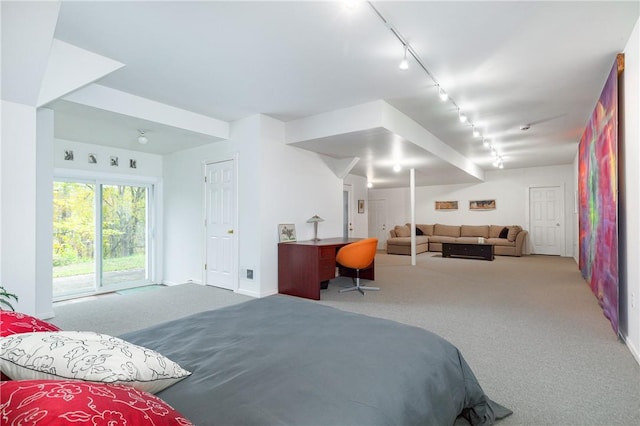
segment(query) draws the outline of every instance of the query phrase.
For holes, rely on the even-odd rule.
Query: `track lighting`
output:
[[[409,67],[407,59],[407,46],[405,43],[404,48],[404,53],[403,60],[400,62],[399,67],[402,70],[407,70]]]
[[[465,123],[467,120],[466,114],[465,116],[459,109],[459,118],[460,122]]]
[[[448,94],[444,91],[440,85],[438,85],[439,93],[440,100],[444,102],[445,101],[449,98]]]
[[[145,132],[141,130],[139,130],[138,142],[143,145],[147,143],[148,142],[148,138],[145,136]]]
[[[395,164],[393,167],[393,171],[396,172],[400,172],[402,168],[400,165],[401,164]]]
[[[487,148],[490,146],[490,141],[487,139],[483,138],[482,143],[483,141],[483,145],[486,149]]]
[[[476,129],[474,125],[472,125],[473,136],[476,138],[480,137],[480,132]]]

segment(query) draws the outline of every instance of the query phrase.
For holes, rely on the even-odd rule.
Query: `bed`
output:
[[[200,313],[120,336],[127,341],[156,350],[192,372],[190,376],[156,394],[197,425],[400,425],[415,424],[452,425],[460,415],[473,424],[488,425],[512,412],[488,398],[457,348],[445,340],[425,330],[391,321],[347,312],[290,296],[276,295],[220,309]]]

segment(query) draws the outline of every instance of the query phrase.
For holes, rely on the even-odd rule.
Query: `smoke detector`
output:
[[[530,124],[524,124],[526,125],[521,125],[520,128],[521,131],[525,131],[530,129]]]

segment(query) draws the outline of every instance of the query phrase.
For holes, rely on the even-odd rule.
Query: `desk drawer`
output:
[[[336,250],[335,247],[320,247],[319,251],[319,255],[320,259],[335,259],[336,254]]]
[[[334,259],[324,259],[319,262],[319,271],[320,281],[325,281],[330,280],[335,278],[336,274],[336,264]]]

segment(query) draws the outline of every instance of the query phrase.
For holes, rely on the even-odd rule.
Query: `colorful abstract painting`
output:
[[[617,185],[618,97],[617,64],[614,64],[601,95],[581,139],[579,147],[579,175],[578,179],[579,201],[579,264],[582,275],[589,284],[616,333],[619,331],[618,312],[618,266]]]

